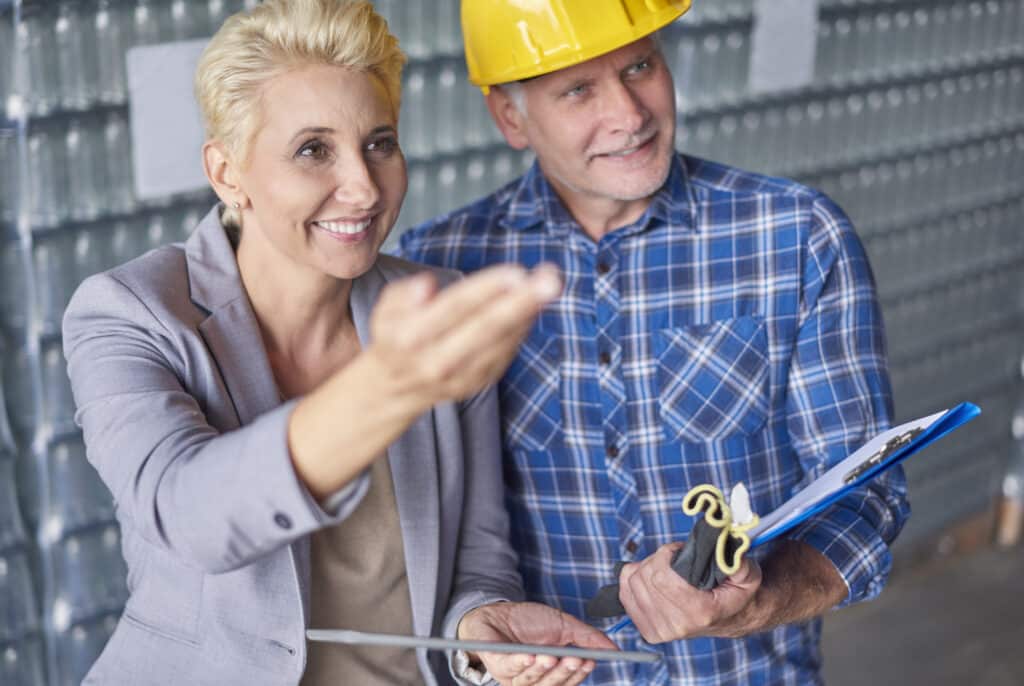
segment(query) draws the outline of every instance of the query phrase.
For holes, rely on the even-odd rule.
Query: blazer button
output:
[[[292,522],[290,518],[286,515],[279,512],[274,515],[274,522],[281,528],[287,530],[292,528]]]

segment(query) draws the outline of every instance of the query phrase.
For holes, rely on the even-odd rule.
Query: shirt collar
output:
[[[661,224],[693,231],[697,231],[697,199],[683,157],[678,154],[673,154],[668,175],[665,183],[655,195],[647,209],[638,221],[626,228],[630,233],[639,232],[651,226]]]
[[[580,227],[561,201],[535,160],[518,185],[513,188],[508,206],[509,210],[500,222],[508,228],[524,230],[543,225],[552,235],[563,235]],[[643,215],[634,223],[616,230],[629,234],[638,233],[652,226],[663,224],[691,230],[697,229],[696,212],[697,204],[687,170],[680,155],[674,154],[671,159],[669,173],[665,183],[655,194]]]
[[[560,199],[540,168],[539,164],[535,159],[528,171],[521,178],[520,183],[513,189],[508,205],[508,211],[500,222],[509,228],[523,230],[538,226],[542,226],[552,233],[558,235],[566,234],[578,225]]]

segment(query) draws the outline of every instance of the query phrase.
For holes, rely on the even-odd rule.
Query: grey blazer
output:
[[[307,660],[304,633],[309,620],[309,533],[344,520],[367,492],[366,473],[331,499],[333,512],[323,511],[294,475],[286,444],[286,422],[295,402],[281,403],[251,306],[239,278],[236,259],[214,208],[186,243],[166,246],[84,282],[72,298],[64,319],[64,350],[89,458],[114,496],[128,571],[129,600],[116,630],[84,682],[90,684],[296,684]],[[419,418],[388,451],[403,534],[415,633],[452,635],[462,614],[489,601],[522,597],[515,556],[507,541],[495,394],[492,389],[464,402],[441,404]],[[424,268],[383,254],[372,269],[352,284],[351,308],[360,339],[367,344],[369,312],[384,284]],[[420,653],[417,658],[427,684],[451,682],[445,655]],[[442,280],[452,280],[453,272],[437,272]]]

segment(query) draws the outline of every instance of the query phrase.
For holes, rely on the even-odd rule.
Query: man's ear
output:
[[[202,155],[205,174],[214,191],[224,204],[230,207],[244,208],[248,206],[248,198],[241,187],[240,182],[238,164],[234,157],[230,155],[222,142],[214,140],[205,142],[202,149]]]
[[[485,98],[486,104],[494,121],[509,145],[516,150],[523,150],[529,145],[526,133],[526,118],[506,91],[501,86],[492,86]]]

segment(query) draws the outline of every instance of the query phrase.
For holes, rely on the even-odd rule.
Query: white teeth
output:
[[[322,221],[314,222],[319,226],[333,233],[346,234],[357,234],[365,231],[372,221],[368,219],[361,222],[355,223]]]

